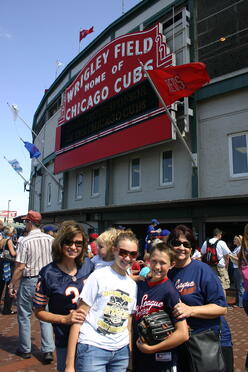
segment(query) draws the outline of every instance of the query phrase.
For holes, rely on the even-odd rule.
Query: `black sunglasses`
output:
[[[121,249],[120,247],[119,252],[119,256],[124,257],[124,258],[128,256],[131,258],[136,258],[138,256],[138,252],[130,252],[124,249]]]
[[[71,247],[71,245],[72,247],[74,243],[77,248],[82,248],[84,244],[84,241],[78,241],[68,240],[64,240],[63,245],[66,245]]]
[[[175,247],[178,247],[182,245],[186,248],[191,248],[191,243],[187,241],[181,242],[183,241],[177,240],[176,239],[173,243],[174,248]]]

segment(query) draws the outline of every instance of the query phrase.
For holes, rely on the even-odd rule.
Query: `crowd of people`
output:
[[[75,221],[64,221],[60,226],[48,225],[42,226],[42,215],[36,211],[30,211],[22,218],[26,228],[18,239],[13,227],[5,226],[0,220],[0,297],[3,303],[2,314],[15,315],[11,304],[16,301],[19,336],[19,342],[16,354],[25,359],[31,358],[31,316],[33,312],[41,324],[41,349],[44,363],[52,363],[56,351],[57,368],[58,372],[93,372],[100,371],[123,372],[128,370],[136,372],[149,372],[154,369],[158,372],[191,372],[193,363],[188,350],[188,341],[191,336],[211,329],[219,338],[225,367],[219,371],[233,372],[233,352],[231,332],[225,317],[227,310],[226,291],[230,286],[228,267],[232,266],[232,275],[236,296],[236,306],[243,307],[248,316],[248,223],[245,227],[243,235],[236,235],[233,240],[233,249],[230,249],[222,238],[222,230],[214,229],[212,238],[208,239],[199,247],[192,230],[184,225],[179,225],[170,230],[161,229],[158,219],[152,219],[144,240],[144,249],[140,249],[138,240],[131,230],[122,226],[111,227],[100,234],[93,232],[87,236],[81,224]],[[139,334],[139,324],[144,317],[161,310],[166,310],[175,328],[166,338],[156,344],[150,344]],[[210,246],[216,263],[212,264],[208,261]],[[248,357],[244,368],[248,371]]]

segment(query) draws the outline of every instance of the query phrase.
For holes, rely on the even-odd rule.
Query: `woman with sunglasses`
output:
[[[131,314],[134,313],[136,304],[136,283],[127,275],[127,270],[130,266],[133,257],[137,257],[138,253],[138,242],[132,231],[128,230],[119,233],[113,245],[114,261],[112,265],[94,271],[89,277],[79,297],[79,304],[78,309],[87,312],[87,316],[83,324],[73,324],[71,328],[70,333],[66,365],[66,372],[87,372],[103,371],[120,372],[126,372],[129,360],[129,344],[131,340]]]
[[[210,267],[201,261],[191,259],[196,246],[196,242],[192,230],[184,225],[178,225],[170,234],[167,243],[175,251],[175,266],[169,271],[168,276],[171,279],[180,295],[182,302],[175,305],[173,315],[179,320],[185,317],[192,333],[197,333],[209,329],[218,332],[221,324],[221,344],[225,365],[225,372],[233,372],[233,356],[231,334],[228,325],[223,316],[227,311],[227,304],[220,280]],[[187,362],[187,356],[184,347],[180,347],[180,353],[178,371],[183,371],[187,372],[191,370],[189,361]]]
[[[35,315],[39,319],[53,324],[57,358],[57,371],[64,372],[69,332],[71,324],[84,321],[85,316],[84,311],[76,309],[78,297],[84,285],[86,279],[93,270],[94,266],[87,256],[87,250],[86,237],[81,225],[73,221],[65,221],[61,226],[56,237],[53,242],[52,251],[53,262],[42,268],[39,274],[34,301]],[[48,304],[48,312],[46,310]]]

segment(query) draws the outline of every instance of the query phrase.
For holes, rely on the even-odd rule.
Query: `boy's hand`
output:
[[[149,354],[153,353],[152,346],[148,345],[147,343],[143,342],[141,338],[138,338],[137,342],[136,340],[136,344],[139,350],[143,353]]]

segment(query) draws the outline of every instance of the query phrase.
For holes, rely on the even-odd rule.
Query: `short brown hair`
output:
[[[70,221],[64,221],[61,225],[56,237],[53,242],[52,247],[52,255],[53,261],[57,262],[61,262],[64,256],[63,253],[63,246],[65,241],[73,239],[77,234],[81,234],[83,239],[83,245],[82,250],[79,256],[76,257],[75,261],[78,266],[79,266],[83,263],[84,259],[87,255],[87,240],[86,235],[83,229],[82,225],[72,220]]]
[[[175,261],[175,252],[164,242],[160,242],[153,246],[150,252],[150,259],[152,255],[156,250],[163,252],[167,254],[169,258],[171,263]]]

